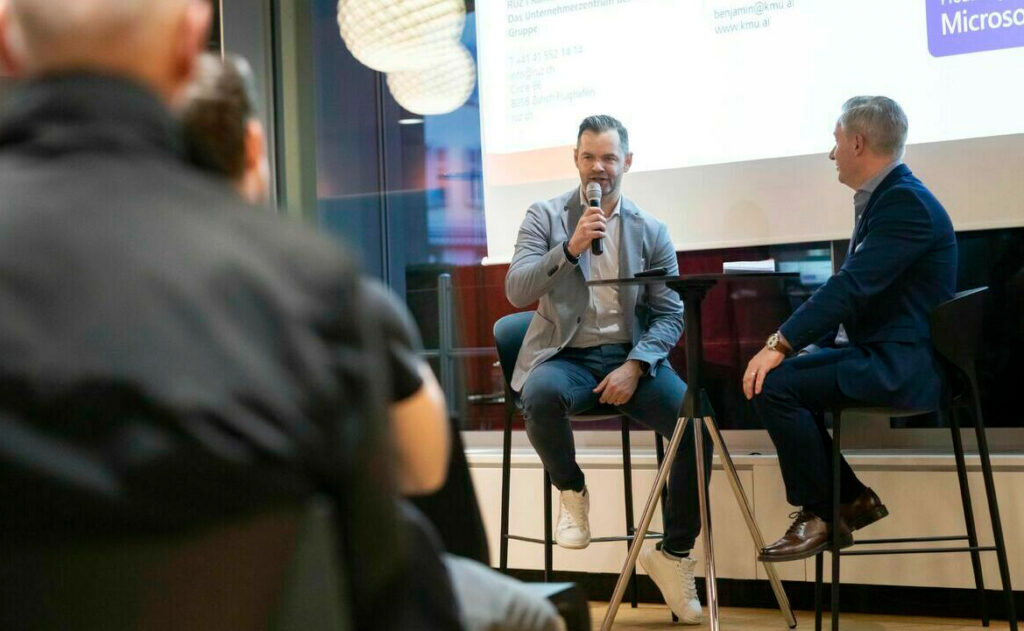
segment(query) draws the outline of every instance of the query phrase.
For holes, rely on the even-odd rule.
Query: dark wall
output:
[[[994,427],[1024,426],[1024,416],[1021,412],[1019,395],[1024,379],[1024,371],[1020,359],[1024,354],[1024,228],[967,232],[958,234],[959,258],[957,291],[984,286],[989,287],[981,356],[978,363],[978,378],[986,426]]]

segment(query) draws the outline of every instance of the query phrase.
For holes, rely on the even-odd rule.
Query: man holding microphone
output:
[[[664,268],[670,276],[678,273],[676,254],[665,225],[622,196],[622,179],[633,163],[626,128],[612,116],[596,115],[585,118],[580,124],[573,158],[580,175],[580,186],[555,198],[532,204],[522,224],[506,279],[508,301],[521,308],[540,301],[519,354],[511,385],[521,393],[528,436],[562,498],[555,540],[561,547],[579,549],[590,545],[589,500],[584,474],[577,463],[569,416],[582,413],[602,402],[668,437],[673,433],[686,387],[666,359],[682,333],[682,305],[677,295],[663,284],[587,286],[587,281],[630,277],[646,269]],[[683,439],[671,471],[664,539],[656,548],[644,550],[639,560],[658,586],[668,604],[684,623],[700,623],[701,611],[694,583],[695,560],[688,556],[700,528],[694,439],[690,432]],[[708,437],[704,457],[710,475],[711,441]]]

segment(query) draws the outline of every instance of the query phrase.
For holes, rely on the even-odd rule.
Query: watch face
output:
[[[766,346],[771,350],[775,350],[776,346],[778,345],[779,337],[778,333],[774,333],[770,335],[766,342]]]

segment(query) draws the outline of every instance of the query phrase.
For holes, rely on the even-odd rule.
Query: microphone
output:
[[[591,207],[600,207],[602,194],[601,185],[596,182],[589,182],[586,187],[586,197]],[[601,238],[592,239],[591,246],[592,255],[599,255],[603,254],[603,244]]]

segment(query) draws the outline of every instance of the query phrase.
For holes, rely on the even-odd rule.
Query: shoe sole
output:
[[[889,515],[887,508],[883,505],[880,505],[870,511],[861,515],[856,521],[847,524],[851,531],[856,531],[874,523]]]
[[[797,553],[785,555],[772,555],[758,554],[758,561],[765,562],[774,563],[800,560],[812,557],[820,553],[830,549],[830,540],[815,548]],[[852,546],[854,542],[852,535],[848,535],[840,539],[839,548],[842,549]]]
[[[699,616],[695,619],[680,615],[670,607],[669,607],[675,617],[681,623],[685,625],[698,625],[703,623],[703,615]],[[645,562],[646,556],[643,552],[638,559],[642,568],[645,570],[660,592],[662,590],[654,579],[654,575],[650,570]]]
[[[560,547],[566,549],[578,550],[587,548],[591,543],[588,539],[588,541],[578,544],[573,544],[556,541],[554,543]]]

